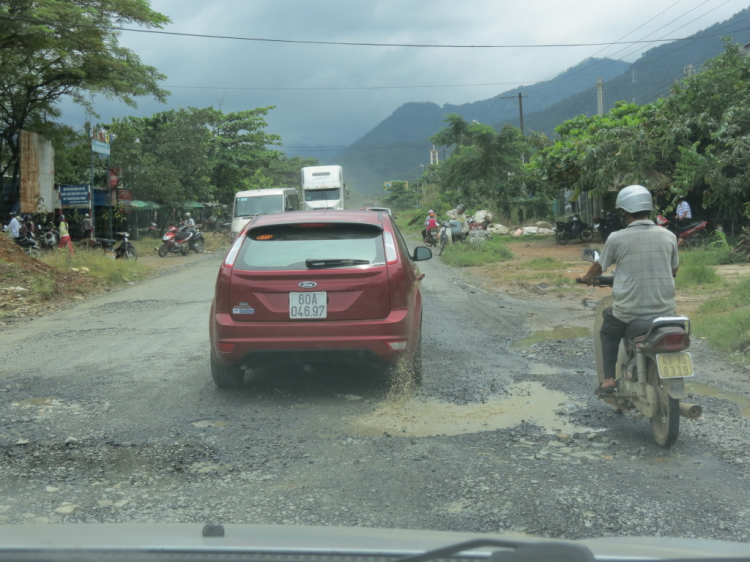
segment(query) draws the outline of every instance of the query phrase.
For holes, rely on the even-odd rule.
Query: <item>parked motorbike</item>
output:
[[[152,222],[150,222],[148,228],[148,236],[152,238],[158,238],[159,236],[158,227],[156,223]]]
[[[129,232],[119,232],[114,235],[123,239],[119,246],[115,249],[116,239],[100,238],[96,238],[95,241],[104,250],[105,254],[114,254],[115,259],[128,259],[137,260],[137,251],[134,245],[129,240]]]
[[[468,233],[463,232],[461,221],[456,220],[441,221],[438,237],[437,248],[437,254],[441,255],[446,246],[454,242],[465,241],[468,235]]]
[[[611,233],[623,229],[626,225],[623,216],[615,212],[609,211],[601,217],[594,218],[594,229],[599,231],[603,241],[606,241]]]
[[[203,234],[200,230],[193,228],[191,234],[192,234],[189,240],[189,248],[197,253],[202,253],[204,250],[204,239]]]
[[[34,258],[38,258],[42,256],[40,250],[33,233],[28,232],[18,236],[15,241],[24,251],[28,255]]]
[[[684,225],[678,226],[662,215],[657,215],[657,224],[670,230],[677,238],[679,246],[692,247],[701,246],[705,241],[707,234],[707,221],[693,220]]]
[[[158,256],[165,257],[170,253],[178,253],[183,255],[187,255],[191,251],[190,240],[195,233],[182,228],[178,228],[174,226],[170,226],[167,230],[162,238],[163,243],[158,249]]]
[[[694,375],[691,353],[685,350],[690,346],[690,319],[685,316],[661,316],[651,319],[636,319],[628,324],[625,337],[621,340],[616,367],[617,386],[613,393],[599,394],[600,398],[611,406],[618,413],[635,408],[644,416],[650,419],[653,435],[659,445],[666,448],[670,447],[677,441],[681,416],[694,420],[702,415],[702,407],[694,404],[683,403],[679,401],[688,397],[684,380]],[[594,330],[594,342],[597,372],[599,383],[604,381],[602,348],[599,335],[603,319],[603,311],[613,305],[613,295],[608,295],[600,300],[596,315]],[[612,286],[616,272],[612,275],[601,275],[594,279],[594,286]],[[593,262],[599,259],[598,252],[586,248],[582,253],[583,260]]]
[[[53,249],[57,248],[59,243],[59,234],[57,230],[50,227],[46,227],[41,232],[38,241],[39,247],[44,250]]]
[[[575,214],[568,217],[568,222],[556,222],[555,237],[557,242],[562,245],[567,244],[569,240],[579,239],[583,242],[590,242],[593,238],[593,228],[589,225],[581,220],[579,214]]]

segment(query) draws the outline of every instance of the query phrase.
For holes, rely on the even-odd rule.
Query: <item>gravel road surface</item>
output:
[[[397,381],[390,386],[370,370],[333,365],[261,373],[238,392],[220,391],[210,382],[207,319],[220,256],[214,254],[176,271],[93,299],[2,333],[0,382],[0,522],[208,522],[337,525],[519,533],[572,539],[616,535],[657,535],[750,541],[750,403],[747,372],[730,368],[699,341],[693,351],[704,383],[694,400],[705,407],[702,420],[683,420],[679,444],[667,452],[653,442],[648,421],[629,414],[616,415],[594,396],[593,347],[585,329],[593,323],[593,307],[574,300],[535,296],[523,300],[474,286],[470,277],[435,260],[423,264],[425,315],[423,332],[425,383],[419,390]],[[545,339],[539,332],[565,326]]]

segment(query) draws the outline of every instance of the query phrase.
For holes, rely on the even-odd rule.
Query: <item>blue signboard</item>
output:
[[[61,185],[59,188],[61,208],[86,208],[90,207],[89,189],[88,185]]]

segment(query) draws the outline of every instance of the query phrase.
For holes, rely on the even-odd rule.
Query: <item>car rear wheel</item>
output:
[[[230,389],[242,386],[244,375],[244,371],[238,366],[226,366],[219,364],[214,358],[212,354],[210,360],[212,379],[216,386],[222,389]]]

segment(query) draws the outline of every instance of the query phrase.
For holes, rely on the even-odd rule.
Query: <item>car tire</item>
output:
[[[238,366],[226,366],[219,364],[214,358],[212,354],[210,358],[211,373],[214,384],[221,389],[234,389],[242,386],[244,378],[244,371]]]

